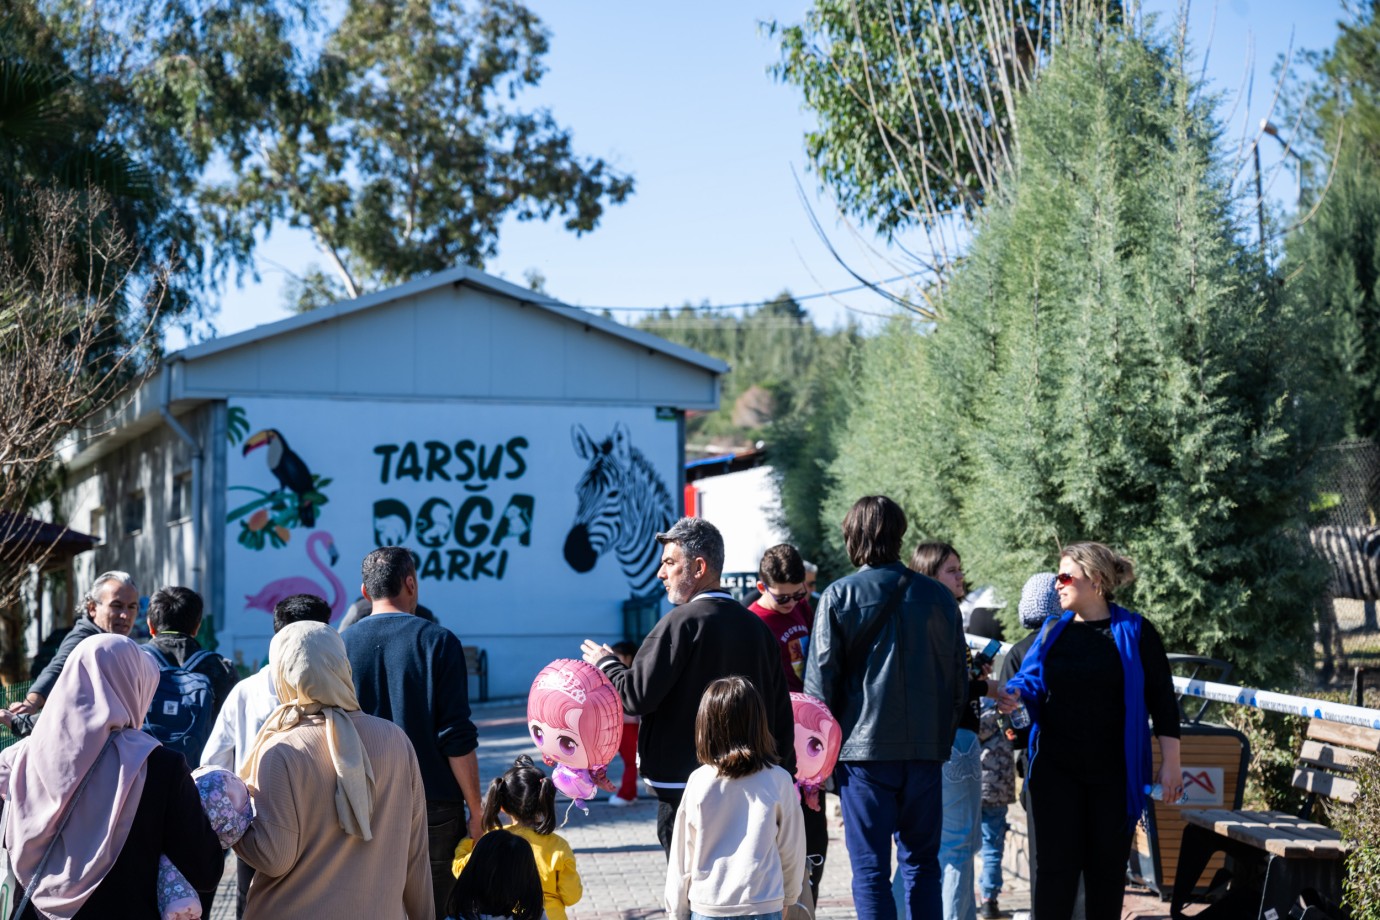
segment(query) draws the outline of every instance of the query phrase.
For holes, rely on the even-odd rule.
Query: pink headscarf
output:
[[[31,736],[0,753],[0,792],[10,813],[5,841],[21,884],[30,883],[64,813],[88,770],[92,775],[31,895],[34,906],[45,917],[69,918],[78,912],[111,869],[128,836],[144,785],[147,759],[158,742],[140,729],[156,690],[159,674],[151,658],[126,636],[105,634],[84,639],[69,656]],[[109,749],[96,763],[106,741],[113,734]]]

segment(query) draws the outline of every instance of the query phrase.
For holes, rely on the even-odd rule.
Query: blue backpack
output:
[[[143,649],[152,656],[160,671],[157,689],[142,728],[161,742],[163,746],[183,754],[190,766],[197,765],[212,728],[213,692],[210,677],[192,670],[213,653],[208,650],[200,650],[180,666],[173,664],[151,645],[143,645]]]

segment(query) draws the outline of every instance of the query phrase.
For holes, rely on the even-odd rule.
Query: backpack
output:
[[[200,650],[180,666],[173,664],[153,646],[143,645],[143,649],[151,655],[159,668],[158,686],[142,728],[161,742],[163,746],[183,754],[189,765],[197,765],[212,728],[213,691],[210,677],[192,670],[213,653],[209,650]]]

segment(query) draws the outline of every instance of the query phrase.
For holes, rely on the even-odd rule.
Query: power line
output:
[[[776,298],[741,303],[696,305],[688,304],[676,307],[667,305],[652,307],[624,307],[576,305],[552,301],[547,305],[569,307],[593,312],[630,313],[654,313],[665,311],[675,314],[680,311],[688,309],[696,312],[709,311],[725,311],[764,306],[775,302]],[[787,294],[788,298],[798,303],[811,300],[859,291],[865,289],[874,289],[879,286],[915,277],[921,272],[903,274],[874,282],[867,282],[838,289],[797,296]]]

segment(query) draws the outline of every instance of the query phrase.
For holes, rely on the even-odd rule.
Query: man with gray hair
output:
[[[706,686],[720,678],[737,675],[750,680],[762,694],[782,767],[793,774],[795,760],[793,715],[775,638],[769,629],[719,585],[724,559],[724,541],[716,527],[701,518],[685,517],[655,539],[663,548],[658,574],[675,609],[660,620],[644,640],[630,666],[624,666],[609,646],[586,639],[582,645],[583,659],[599,668],[615,685],[627,713],[642,716],[638,743],[639,769],[658,799],[657,836],[668,856],[676,814],[689,774],[700,766],[695,750],[695,719]]]
[[[53,658],[34,681],[30,690],[23,701],[13,706],[10,711],[17,715],[33,713],[41,709],[64,667],[67,659],[78,644],[91,636],[107,633],[128,636],[139,610],[139,592],[131,576],[123,571],[107,571],[97,576],[90,590],[85,594],[76,624],[63,640]]]

